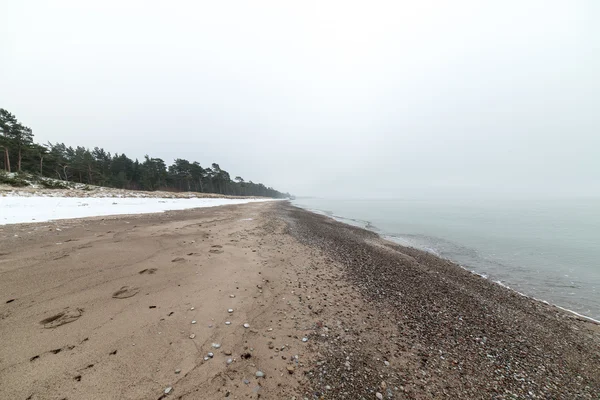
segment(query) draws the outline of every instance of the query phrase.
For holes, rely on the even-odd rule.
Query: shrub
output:
[[[42,179],[39,183],[45,188],[52,189],[67,189],[68,187],[67,185],[59,181]]]
[[[9,176],[8,174],[4,173],[0,173],[0,184],[6,184],[15,187],[25,187],[31,185],[26,181],[16,176]]]

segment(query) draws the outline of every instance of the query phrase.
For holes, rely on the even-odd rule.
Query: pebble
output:
[[[384,361],[385,366],[389,366],[390,365],[389,361]]]
[[[206,355],[208,355],[208,357],[213,358],[214,357],[214,353],[210,352]]]
[[[248,328],[251,326],[247,323],[244,323],[243,326],[244,328]]]
[[[226,321],[225,324],[227,325],[231,325],[231,322],[230,321]]]
[[[236,295],[232,294],[228,297],[233,298],[235,298],[235,296]]]
[[[196,307],[191,307],[190,310],[194,310],[195,308]]]
[[[191,321],[191,324],[196,324],[197,322],[198,321],[195,320]]]
[[[302,337],[302,342],[306,342],[309,340],[307,339],[309,338],[305,337],[303,339]]]
[[[212,343],[212,347],[216,349],[220,348],[221,346],[221,344],[217,343]]]
[[[204,359],[204,361],[208,361],[210,358],[207,356],[205,356]]]
[[[229,364],[230,364],[234,361],[230,358],[228,359],[227,359],[226,363]]]
[[[293,374],[295,369],[294,368],[293,366],[287,366],[287,370],[289,374]]]
[[[168,387],[164,390],[164,394],[168,394],[167,395],[174,389],[172,387]]]
[[[233,313],[234,310],[232,309],[228,309],[228,313]]]
[[[191,339],[193,339],[197,336],[195,334],[191,334],[189,337]]]
[[[328,385],[326,386],[325,387],[326,390],[331,390],[331,386]]]
[[[180,374],[181,370],[180,369],[176,369],[175,372],[175,374]]]
[[[250,381],[246,379],[245,380],[244,378],[243,383],[248,385],[249,383],[250,385]]]
[[[384,399],[383,398],[383,395],[381,393],[377,392],[376,394],[376,398],[380,400]]]
[[[256,377],[260,378],[265,376],[264,372],[260,371],[257,371],[255,375],[256,375]]]

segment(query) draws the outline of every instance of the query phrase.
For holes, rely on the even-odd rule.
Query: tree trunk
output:
[[[9,173],[11,172],[10,160],[9,151],[7,147],[4,147],[5,159],[5,171]]]
[[[40,157],[40,176],[43,176],[43,157],[44,159],[43,155],[41,156]]]
[[[68,178],[66,170],[67,170],[67,165],[63,165],[64,180],[67,181],[68,181]]]
[[[22,151],[20,147],[18,150],[18,157],[17,164],[18,172],[21,172],[21,167],[22,155]]]

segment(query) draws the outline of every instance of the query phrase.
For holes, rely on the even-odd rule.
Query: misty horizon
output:
[[[600,122],[600,59],[594,51],[600,43],[600,28],[594,25],[600,6],[591,0],[567,3],[541,1],[489,3],[391,2],[363,5],[342,2],[262,5],[246,2],[212,4],[180,3],[176,6],[155,2],[29,2],[7,2],[0,7],[7,17],[0,28],[0,45],[4,56],[0,68],[0,106],[11,111],[32,128],[37,141],[94,147],[140,159],[146,154],[172,162],[176,157],[200,162],[205,168],[215,161],[232,173],[298,196],[394,198],[424,196],[506,195],[511,196],[600,196],[599,170]]]

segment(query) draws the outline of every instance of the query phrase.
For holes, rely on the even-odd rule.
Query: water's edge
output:
[[[547,305],[552,306],[595,324],[600,325],[600,320],[591,317],[577,312],[554,303],[525,294],[514,289],[502,281],[489,279],[487,275],[478,272],[474,269],[467,267],[452,259],[441,255],[433,249],[424,246],[420,246],[402,238],[397,237],[393,235],[387,234],[376,227],[369,221],[339,216],[330,211],[325,211],[313,208],[303,206],[292,201],[293,205],[309,212],[330,218],[338,222],[368,230],[378,235],[383,239],[399,245],[412,248],[430,253],[440,258],[452,262],[468,272],[490,281],[494,284],[499,285],[521,296]]]

